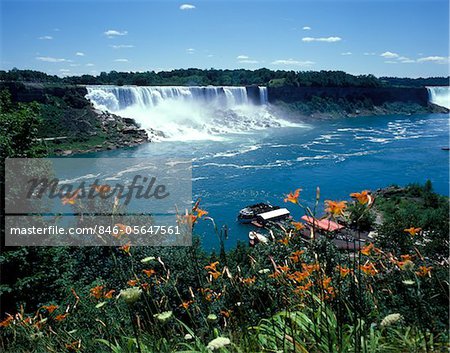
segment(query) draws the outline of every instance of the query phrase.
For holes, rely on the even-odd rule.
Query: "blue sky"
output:
[[[240,68],[255,69],[263,67],[276,70],[343,70],[354,74],[371,73],[377,75],[418,77],[449,75],[449,3],[445,0],[390,1],[386,0],[332,1],[269,1],[224,1],[214,0],[192,1],[109,1],[105,0],[89,1],[23,1],[1,0],[1,69],[33,69],[59,75],[97,74],[103,71],[155,71],[194,67],[201,68]]]

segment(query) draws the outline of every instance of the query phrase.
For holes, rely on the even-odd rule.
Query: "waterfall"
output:
[[[264,87],[260,86],[259,89],[260,104],[264,105],[268,104],[268,92],[267,87]]]
[[[430,87],[426,87],[428,91],[429,97],[429,101],[434,104],[450,109],[450,87],[448,86],[428,86]]]
[[[88,86],[86,98],[90,100],[96,109],[110,112],[121,116],[135,119],[144,129],[161,131],[165,138],[180,140],[203,139],[218,139],[225,133],[241,133],[247,131],[272,127],[289,126],[288,122],[272,115],[268,103],[268,93],[266,87],[258,87],[259,97],[249,97],[246,87],[216,86],[188,86],[150,86],[146,87],[128,86],[100,86]]]

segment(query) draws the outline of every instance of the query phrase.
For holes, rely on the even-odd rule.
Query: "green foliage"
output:
[[[328,237],[306,240],[293,230],[273,229],[276,241],[250,248],[240,244],[234,249],[211,254],[202,249],[199,240],[195,238],[193,246],[184,248],[134,247],[130,250],[104,247],[86,248],[21,248],[2,255],[2,264],[10,277],[3,288],[2,301],[8,305],[7,312],[15,314],[12,323],[1,329],[0,336],[4,350],[8,352],[25,352],[32,346],[37,352],[71,350],[109,352],[208,352],[208,342],[221,337],[232,342],[220,349],[224,352],[274,351],[299,352],[423,352],[440,349],[446,343],[448,296],[448,265],[442,261],[442,253],[431,253],[425,240],[432,233],[440,243],[448,238],[448,230],[441,233],[440,225],[428,220],[436,210],[435,205],[442,207],[448,200],[433,193],[428,182],[424,187],[414,185],[388,196],[377,195],[376,206],[384,221],[373,246],[355,254],[340,252]],[[371,205],[354,201],[346,213],[355,213],[354,226],[362,227],[364,213],[372,212]],[[119,293],[127,287],[143,291],[134,304],[126,303]],[[417,240],[404,231],[405,227],[418,226],[408,220],[422,222],[423,229]],[[223,247],[227,233],[226,228],[214,227],[215,233]],[[418,210],[409,208],[411,203],[420,204],[421,216],[407,215]],[[58,306],[52,314],[45,310],[50,303]],[[414,260],[406,267],[403,255],[407,255]],[[390,214],[397,212],[404,218],[402,223]],[[367,273],[360,269],[369,264],[374,271]],[[421,265],[431,269],[431,274],[420,272]],[[385,320],[388,314],[393,314],[396,319]],[[159,314],[168,312],[164,321]]]
[[[0,92],[0,157],[2,160],[7,157],[35,157],[42,156],[43,152],[39,143],[36,139],[39,126],[41,122],[40,113],[40,107],[37,103],[22,104],[13,104],[9,92],[5,90]]]
[[[450,77],[440,77],[418,78],[409,78],[387,77],[380,77],[379,79],[384,83],[388,85],[407,87],[412,87],[435,86],[448,86],[449,84]]]
[[[362,75],[354,76],[341,71],[306,71],[302,72],[278,70],[274,71],[264,68],[253,70],[238,69],[232,70],[223,70],[213,69],[205,70],[190,68],[155,73],[154,71],[140,72],[122,72],[112,71],[108,73],[104,72],[97,76],[86,75],[61,78],[30,70],[22,70],[0,71],[0,80],[7,81],[40,82],[48,83],[83,84],[91,85],[96,84],[131,85],[138,85],[143,86],[156,85],[260,85],[305,87],[379,87],[384,84],[373,75]]]

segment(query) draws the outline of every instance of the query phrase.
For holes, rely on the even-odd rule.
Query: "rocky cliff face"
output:
[[[141,129],[133,119],[123,118],[113,114],[96,110],[85,97],[87,90],[82,86],[56,86],[15,82],[0,82],[0,90],[6,89],[10,92],[13,102],[23,103],[36,102],[41,104],[42,123],[39,132],[39,138],[45,146],[49,154],[67,155],[136,146],[151,141],[146,131]]]
[[[350,102],[369,100],[377,107],[385,103],[401,102],[408,103],[415,103],[424,106],[428,106],[428,92],[426,88],[381,87],[379,88],[350,87],[268,87],[269,101],[272,103],[279,101],[290,103],[302,101],[309,101],[314,97],[337,99],[344,99]]]

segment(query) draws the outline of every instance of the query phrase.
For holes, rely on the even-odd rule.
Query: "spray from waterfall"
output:
[[[448,86],[429,86],[431,87],[426,87],[428,91],[429,97],[429,101],[434,104],[450,109],[450,87]]]

